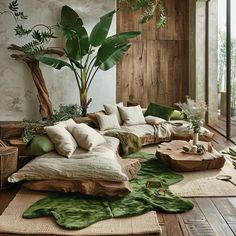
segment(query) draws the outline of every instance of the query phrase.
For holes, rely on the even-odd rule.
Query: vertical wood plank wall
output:
[[[143,32],[138,39],[131,40],[133,44],[126,55],[123,57],[122,61],[117,64],[117,101],[137,101],[144,107],[148,105],[150,101],[154,101],[164,105],[172,105],[177,102],[183,101],[188,93],[188,6],[189,8],[188,0],[164,0],[165,6],[167,10],[168,18],[167,26],[163,29],[157,29],[155,25],[155,18],[147,23],[142,25],[138,23],[140,12],[120,11],[117,15],[117,32],[121,32],[135,30],[139,30]]]

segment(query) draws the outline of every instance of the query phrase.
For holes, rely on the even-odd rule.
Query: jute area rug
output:
[[[161,229],[157,219],[156,212],[152,211],[140,216],[131,217],[127,218],[119,218],[106,220],[98,222],[84,229],[80,230],[66,230],[61,228],[57,225],[52,217],[46,217],[31,219],[24,219],[21,217],[23,212],[32,204],[38,200],[46,196],[45,193],[29,191],[27,190],[21,189],[0,217],[0,232],[3,233],[31,234],[40,234],[45,235],[49,234],[56,235],[84,235],[82,236],[91,235],[136,235],[134,234],[143,235],[151,234],[158,235],[161,233]]]
[[[231,179],[236,185],[236,171],[231,163],[229,157],[225,156],[226,160],[225,164],[223,168],[219,170],[208,170],[204,171],[184,172],[180,172],[184,175],[184,180],[174,185],[170,186],[170,190],[174,193],[180,196],[185,197],[231,197],[236,196],[236,187],[231,183],[216,179],[216,176],[221,175],[229,175],[233,178]],[[153,145],[149,146],[143,148],[142,151],[151,153],[155,154],[157,146]]]

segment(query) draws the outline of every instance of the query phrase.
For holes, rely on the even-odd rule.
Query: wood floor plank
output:
[[[182,231],[184,236],[190,236],[189,232],[183,219],[181,216],[181,214],[179,215],[177,215],[178,222],[180,226],[181,230]]]
[[[216,235],[223,236],[233,236],[234,234],[226,222],[213,203],[210,198],[195,198],[198,205],[201,210],[209,223],[214,231]]]
[[[188,200],[192,201],[194,204],[194,208],[190,211],[178,215],[181,228],[184,233],[184,235],[197,236],[206,235],[211,236],[215,235],[215,233],[213,229],[200,209],[195,199],[193,198],[188,198]],[[187,230],[188,234],[186,232]],[[182,218],[182,222],[181,220]]]
[[[194,203],[194,208],[190,211],[183,213],[180,215],[182,217],[185,224],[192,223],[202,223],[207,221],[205,217],[199,208],[197,203],[194,198],[189,198],[187,199]]]
[[[175,214],[169,214],[163,213],[164,224],[165,226],[166,234],[169,236],[184,236],[184,235],[179,225],[177,215]]]
[[[4,190],[0,190],[0,214],[2,214],[5,209],[11,201],[15,196],[16,194],[19,190],[19,186],[17,186],[14,188]]]
[[[231,223],[235,223],[236,225],[236,205],[234,205],[233,201],[233,197],[232,199],[228,198],[213,198],[211,199],[215,206],[223,217],[228,224]],[[236,202],[236,198],[234,198],[235,200]]]

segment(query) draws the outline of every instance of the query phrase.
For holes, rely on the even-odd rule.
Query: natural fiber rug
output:
[[[59,227],[54,221],[51,217],[45,217],[33,219],[25,219],[21,217],[23,212],[31,205],[35,202],[47,195],[44,193],[34,192],[21,189],[0,217],[0,232],[3,233],[31,234],[40,234],[47,235],[45,234],[60,235],[118,235],[153,234],[158,235],[161,233],[161,229],[157,219],[156,213],[153,211],[140,216],[131,217],[125,218],[120,218],[112,219],[101,221],[81,230],[66,230]]]
[[[170,190],[174,193],[180,196],[185,197],[227,197],[236,196],[236,187],[232,183],[216,179],[216,176],[221,175],[230,175],[232,178],[232,182],[236,183],[236,171],[229,160],[226,160],[224,167],[220,170],[212,170],[192,172],[188,172],[182,173],[184,176],[184,180],[174,185],[170,186]]]
[[[236,196],[236,187],[231,183],[216,179],[216,176],[221,175],[230,175],[232,178],[232,182],[236,183],[236,171],[228,157],[226,157],[226,161],[224,166],[222,169],[218,170],[195,171],[193,172],[180,172],[185,177],[182,181],[170,186],[169,189],[177,195],[184,197],[227,197]],[[156,145],[154,145],[142,148],[142,151],[152,153],[156,153]]]

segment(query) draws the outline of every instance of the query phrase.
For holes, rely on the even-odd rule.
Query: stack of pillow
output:
[[[61,155],[70,158],[78,146],[86,150],[90,151],[97,146],[106,142],[105,138],[95,130],[84,123],[78,124],[72,119],[68,119],[70,120],[60,122],[53,126],[49,126],[44,128],[47,134],[51,140],[54,144],[57,152]]]
[[[98,112],[90,116],[96,126],[102,131],[110,129],[119,129],[123,126],[128,126],[144,124],[149,124],[153,125],[162,123],[170,120],[171,119],[183,119],[181,112],[178,111],[173,108],[164,106],[151,102],[147,109],[143,110],[140,105],[128,107],[123,107],[123,103],[113,104],[104,104],[104,112]]]

